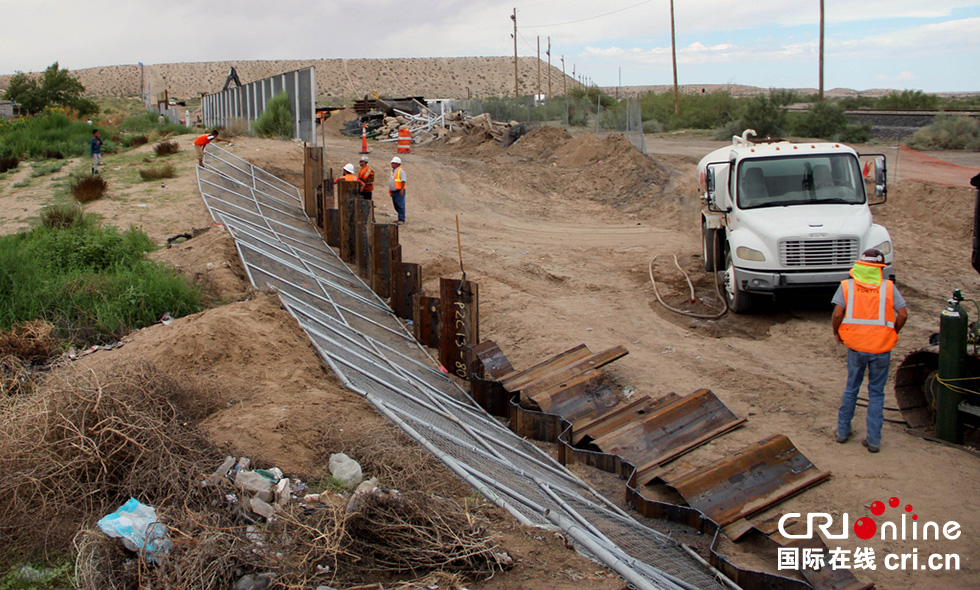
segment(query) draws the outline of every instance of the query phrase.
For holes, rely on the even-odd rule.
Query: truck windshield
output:
[[[832,154],[789,157],[765,158],[746,160],[738,165],[738,178],[737,202],[740,209],[781,206],[824,204],[863,204],[866,199],[864,184],[859,168],[858,160],[849,154]]]

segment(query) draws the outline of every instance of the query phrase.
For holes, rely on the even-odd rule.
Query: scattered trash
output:
[[[169,539],[166,527],[159,522],[154,508],[144,505],[134,498],[130,498],[127,502],[116,511],[100,519],[97,524],[102,531],[110,537],[121,539],[124,546],[128,549],[144,555],[149,562],[155,563],[168,554],[174,543]]]
[[[346,487],[353,488],[362,482],[363,478],[361,467],[358,463],[345,454],[341,453],[331,454],[328,464],[331,474]]]
[[[170,314],[169,312],[166,312],[161,316],[160,321],[162,324],[167,325],[171,324],[174,320]]]

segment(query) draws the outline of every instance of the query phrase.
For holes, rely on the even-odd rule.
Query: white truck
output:
[[[733,138],[732,145],[711,152],[697,165],[702,192],[702,252],[706,271],[719,273],[729,309],[738,314],[749,310],[756,296],[833,287],[849,277],[848,271],[863,250],[874,247],[885,254],[885,276],[892,274],[893,247],[888,230],[873,222],[869,206],[884,203],[887,196],[885,158],[880,154],[865,154],[874,157],[875,203],[870,203],[863,176],[859,154],[841,143],[792,143],[784,141],[750,141],[751,129]]]

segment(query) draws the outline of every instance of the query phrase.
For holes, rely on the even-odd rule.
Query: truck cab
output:
[[[830,289],[849,277],[848,271],[863,250],[875,247],[885,255],[885,276],[892,274],[893,248],[887,229],[873,222],[864,176],[859,155],[851,147],[838,143],[749,142],[750,129],[740,137],[735,135],[732,145],[711,152],[698,164],[699,180],[702,190],[702,249],[706,271],[720,272],[729,309],[738,314],[749,310],[755,297],[775,295],[783,291]],[[876,205],[884,202],[887,194],[885,160],[883,155],[873,154]]]

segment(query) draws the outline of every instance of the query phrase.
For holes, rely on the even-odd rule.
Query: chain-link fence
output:
[[[634,97],[615,99],[596,93],[594,97],[588,94],[580,96],[569,95],[546,98],[530,96],[518,98],[492,98],[457,100],[455,106],[473,116],[488,113],[493,120],[504,122],[514,121],[528,125],[551,125],[563,127],[571,133],[589,132],[601,137],[614,133],[620,133],[643,153],[647,153],[642,127],[640,100]]]
[[[436,368],[436,364],[387,305],[324,243],[304,213],[298,190],[212,144],[205,153],[205,168],[197,169],[199,189],[213,217],[230,231],[249,277],[255,287],[276,289],[285,308],[298,320],[322,358],[349,389],[365,397],[374,407],[488,499],[507,509],[527,525],[560,529],[579,549],[604,563],[640,590],[726,590],[721,578],[674,539],[641,525],[532,443],[519,437],[478,406],[459,386]]]

